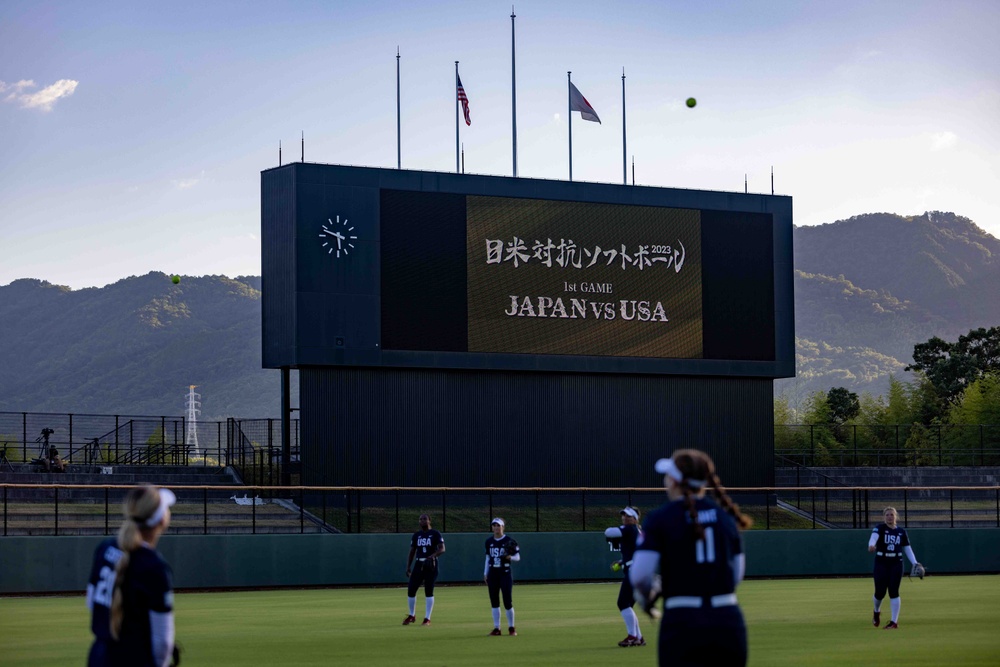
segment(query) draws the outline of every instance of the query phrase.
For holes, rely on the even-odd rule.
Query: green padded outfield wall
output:
[[[170,536],[161,539],[160,550],[173,567],[177,589],[350,585],[404,585],[409,534]],[[863,575],[871,572],[872,560],[866,548],[870,530],[751,531],[745,534],[748,577]],[[93,550],[101,538],[87,537],[8,537],[0,537],[0,594],[82,592],[85,588]],[[522,546],[523,560],[514,566],[516,581],[597,580],[614,578],[608,567],[617,556],[609,551],[602,532],[512,534]],[[1000,529],[914,529],[909,531],[916,555],[934,573],[1000,572]],[[482,580],[486,534],[445,534],[447,551],[441,560],[439,583],[474,582]]]

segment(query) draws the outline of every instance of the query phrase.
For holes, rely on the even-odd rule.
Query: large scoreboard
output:
[[[792,280],[792,206],[790,197],[551,181],[295,163],[262,172],[263,364],[267,368],[339,367],[459,369],[779,378],[794,375]]]

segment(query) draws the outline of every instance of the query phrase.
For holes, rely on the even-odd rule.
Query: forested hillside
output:
[[[910,217],[881,213],[864,215],[826,225],[794,229],[795,296],[797,351],[797,378],[775,382],[775,393],[786,395],[795,405],[811,392],[842,386],[857,392],[886,393],[890,373],[904,379],[903,367],[912,362],[913,346],[937,335],[950,341],[974,328],[1000,325],[1000,243],[968,219],[951,213],[932,212]]]
[[[195,384],[203,398],[203,419],[279,415],[279,371],[261,369],[260,277],[185,277],[175,286],[164,273],[154,272],[99,288],[74,290],[29,278],[0,287],[0,411],[11,411],[181,415],[188,385]],[[937,335],[950,341],[974,328],[1000,326],[1000,242],[963,217],[950,213],[934,212],[908,217],[885,213],[864,215],[826,225],[794,229],[797,378],[777,381],[774,388],[795,406],[815,391],[843,386],[857,393],[885,394],[891,373],[905,380],[904,366],[912,362],[913,346]]]
[[[181,415],[188,386],[194,384],[203,397],[203,418],[212,419],[230,416],[277,416],[279,409],[280,372],[261,369],[260,277],[185,277],[177,286],[164,274],[157,272],[125,279],[103,288],[73,290],[37,280],[19,280],[0,288],[0,411],[11,411]]]

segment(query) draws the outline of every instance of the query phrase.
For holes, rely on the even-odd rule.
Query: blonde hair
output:
[[[159,507],[160,497],[158,487],[146,484],[131,489],[127,494],[122,506],[124,518],[117,535],[117,546],[123,553],[116,565],[115,580],[110,617],[110,633],[114,639],[118,641],[123,619],[123,598],[122,585],[130,560],[131,552],[139,548],[143,541],[142,528],[147,520],[155,514]]]
[[[714,463],[710,456],[702,451],[694,449],[676,450],[671,457],[684,478],[678,485],[684,497],[684,502],[698,539],[704,539],[704,529],[699,523],[695,502],[698,492],[703,488],[700,484],[697,490],[689,484],[688,480],[705,483],[712,488],[713,493],[724,510],[732,516],[739,527],[745,529],[753,525],[753,520],[740,512],[739,506],[726,494],[716,473]]]

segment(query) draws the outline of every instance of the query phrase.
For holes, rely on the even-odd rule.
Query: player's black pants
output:
[[[434,587],[438,574],[437,559],[431,559],[416,562],[410,576],[408,587],[408,597],[415,597],[420,586],[423,585],[426,597],[433,597],[434,593]]]
[[[88,667],[105,667],[109,664],[109,660],[107,648],[107,644],[101,640],[95,640],[90,649],[88,656]]]
[[[512,589],[513,581],[511,571],[503,572],[502,570],[491,568],[488,573],[487,578],[488,589],[492,608],[498,608],[500,605],[500,596],[502,592],[504,604],[504,608],[508,610],[512,608]]]
[[[634,597],[633,588],[629,579],[628,568],[625,568],[624,578],[621,584],[617,601],[618,609],[622,611],[633,606],[635,602]]]
[[[903,564],[901,558],[888,559],[876,557],[875,560],[873,576],[875,588],[875,598],[879,600],[883,599],[888,591],[889,597],[894,599],[899,597],[899,588],[903,572]]]
[[[737,605],[727,607],[665,610],[659,631],[658,652],[659,665],[674,667],[745,667],[748,657],[746,629],[742,613]]]

